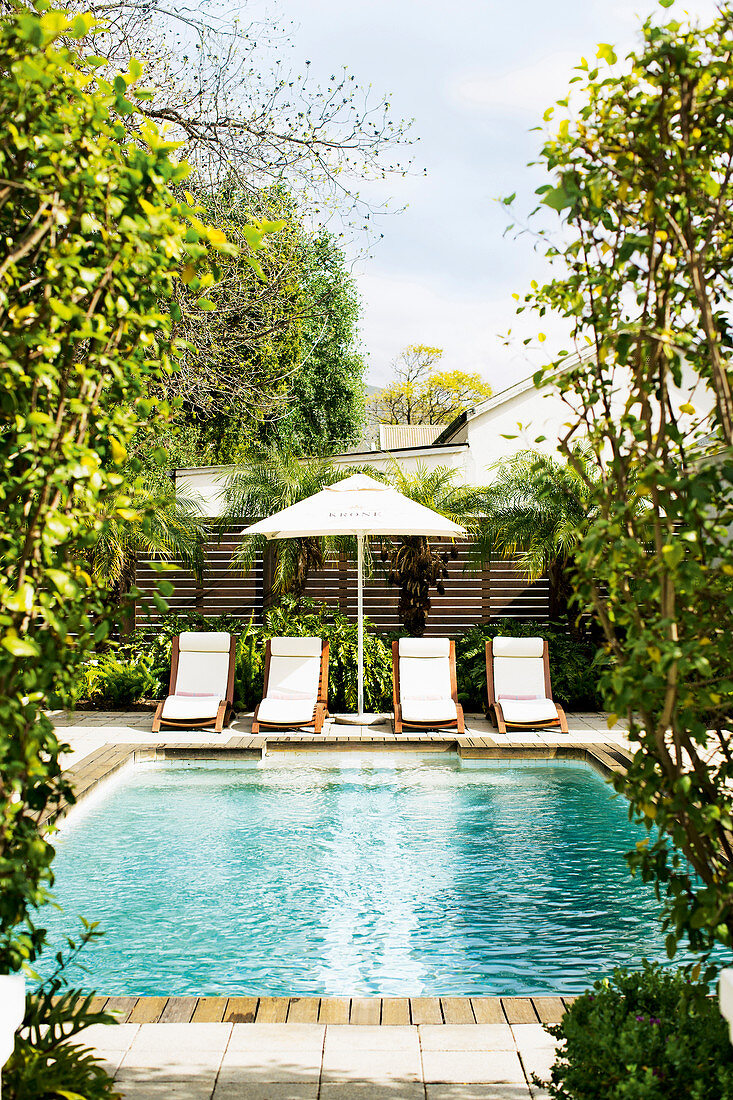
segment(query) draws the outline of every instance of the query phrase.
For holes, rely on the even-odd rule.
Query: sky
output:
[[[715,14],[714,0],[677,1],[666,13],[652,0],[421,0],[278,0],[276,13],[293,24],[295,62],[308,58],[314,79],[326,79],[343,64],[376,93],[390,93],[395,117],[413,118],[415,168],[406,178],[392,177],[368,187],[375,201],[406,210],[379,218],[378,229],[384,235],[366,256],[359,254],[363,241],[349,244],[349,257],[362,301],[362,345],[367,357],[367,381],[380,386],[390,378],[392,361],[407,344],[420,343],[443,348],[442,368],[479,372],[497,392],[525,377],[567,343],[561,323],[516,316],[513,293],[523,294],[532,279],[547,275],[546,262],[529,234],[505,233],[513,217],[497,199],[516,191],[516,212],[524,218],[534,207],[534,189],[546,180],[539,168],[526,167],[541,149],[542,132],[532,132],[547,107],[566,93],[568,80],[581,57],[595,58],[598,42],[612,43],[620,55],[633,45],[640,24],[650,12],[679,17],[685,12],[707,19]],[[535,340],[538,330],[548,335],[544,345]]]

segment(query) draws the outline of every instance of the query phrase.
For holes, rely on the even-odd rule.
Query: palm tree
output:
[[[223,522],[245,519],[251,521],[268,516],[316,493],[352,472],[337,467],[326,457],[300,458],[291,450],[272,445],[259,455],[247,460],[228,480],[224,493],[225,512]],[[326,554],[337,546],[338,540],[324,536],[318,537],[277,540],[274,545],[273,590],[280,594],[302,595],[310,573],[324,568]],[[257,551],[265,548],[267,539],[251,536],[243,538],[234,558],[237,565],[245,572],[251,568]]]
[[[198,574],[203,566],[203,544],[205,537],[205,525],[198,502],[175,487],[167,469],[149,468],[140,473],[127,472],[130,480],[123,481],[118,494],[105,500],[89,521],[96,533],[94,544],[87,554],[94,579],[109,590],[115,603],[119,603],[134,581],[136,560],[140,555],[165,561],[176,560]]]
[[[382,540],[381,557],[387,570],[388,583],[400,587],[399,608],[400,620],[411,635],[423,635],[431,604],[430,591],[433,586],[439,595],[444,595],[449,560],[458,557],[455,545],[446,550],[439,549],[424,536],[401,536]],[[457,470],[442,466],[429,470],[422,464],[412,473],[405,472],[393,461],[385,476],[386,480],[404,495],[464,527],[475,537],[481,529],[485,490],[456,484]]]
[[[572,594],[571,579],[573,556],[595,512],[592,500],[599,473],[591,451],[577,445],[570,460],[563,462],[537,451],[525,450],[489,468],[493,478],[485,494],[486,518],[472,551],[473,559],[484,561],[496,554],[502,557],[518,555],[518,565],[531,582],[547,574],[549,581],[550,620],[570,619],[569,602]]]

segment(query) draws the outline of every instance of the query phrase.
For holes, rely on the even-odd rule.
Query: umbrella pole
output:
[[[363,635],[363,562],[364,538],[361,534],[357,538],[358,606],[358,704],[357,711],[359,716],[364,715],[364,658]]]

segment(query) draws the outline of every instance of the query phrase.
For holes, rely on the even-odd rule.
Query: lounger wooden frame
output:
[[[547,638],[543,640],[543,654],[544,678],[546,698],[552,701],[557,710],[557,718],[540,722],[528,723],[506,722],[501,705],[496,699],[495,692],[493,670],[493,640],[489,639],[486,643],[486,671],[488,704],[486,715],[490,722],[497,728],[499,733],[507,733],[507,727],[519,729],[539,729],[559,726],[562,733],[568,733],[567,719],[564,710],[553,701],[549,661],[549,650]]]
[[[163,718],[162,713],[165,701],[158,704],[153,721],[152,732],[160,732],[161,726],[179,729],[203,729],[213,727],[215,732],[222,732],[225,726],[229,726],[234,713],[233,709],[236,654],[236,639],[234,635],[230,635],[229,657],[226,696],[220,703],[216,716],[208,719],[190,720],[176,720]],[[179,636],[173,638],[171,661],[171,672],[169,686],[169,695],[175,694],[179,660]]]
[[[455,644],[452,639],[449,644],[449,655],[451,687],[451,697],[456,706],[457,718],[438,723],[422,723],[405,721],[402,716],[399,685],[399,639],[392,642],[392,658],[394,726],[395,734],[402,734],[404,727],[426,731],[437,729],[455,729],[458,734],[462,734],[466,731],[463,710],[457,699],[457,684],[455,650]]]
[[[252,733],[257,734],[263,729],[295,730],[312,726],[317,734],[321,733],[325,719],[328,715],[328,674],[329,644],[327,640],[322,640],[321,659],[317,700],[314,709],[313,716],[309,722],[296,724],[272,723],[262,721],[258,718],[260,705],[255,709],[252,725]],[[263,694],[263,700],[267,697],[271,660],[271,641],[269,638],[266,643]]]

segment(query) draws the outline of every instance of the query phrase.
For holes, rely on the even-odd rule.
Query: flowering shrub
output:
[[[682,1100],[733,1100],[733,1052],[726,1024],[705,983],[690,981],[683,972],[645,963],[642,971],[617,970],[571,1004],[559,1025],[546,1029],[563,1043],[545,1086],[553,1100]]]

